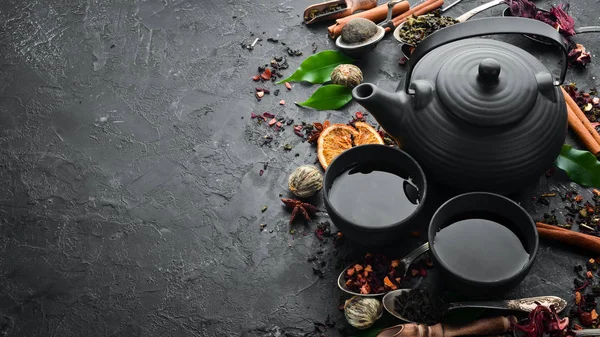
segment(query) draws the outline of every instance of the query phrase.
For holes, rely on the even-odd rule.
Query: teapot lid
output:
[[[538,83],[533,72],[519,56],[507,49],[494,46],[486,46],[475,50],[464,49],[451,54],[441,67],[436,77],[436,90],[439,98],[442,103],[452,115],[466,122],[480,126],[497,126],[512,123],[521,119],[531,111],[536,103],[538,92]]]

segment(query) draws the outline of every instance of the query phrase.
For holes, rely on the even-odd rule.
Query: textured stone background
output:
[[[341,294],[333,281],[344,266],[338,262],[344,255],[361,252],[348,243],[338,250],[313,235],[316,224],[288,226],[288,213],[280,206],[279,193],[286,193],[286,177],[297,165],[315,162],[315,150],[288,130],[275,135],[273,143],[262,147],[263,137],[273,132],[249,119],[250,112],[267,111],[299,121],[329,120],[345,123],[360,107],[354,103],[338,111],[317,112],[298,108],[291,102],[304,100],[315,88],[305,84],[295,84],[293,90],[257,102],[253,95],[255,85],[249,78],[274,55],[284,55],[284,45],[265,41],[272,36],[305,53],[300,57],[289,57],[289,75],[312,50],[313,43],[321,50],[335,48],[325,31],[326,25],[304,26],[300,17],[304,7],[317,1],[299,0],[230,1],[2,0],[0,10],[0,336],[272,336],[313,331],[313,321],[324,321],[328,314],[338,324],[326,334],[336,337],[344,319],[337,308]],[[538,262],[520,288],[505,296],[554,294],[569,297],[571,264],[586,257],[561,248],[542,245]],[[361,65],[366,79],[392,91],[404,75],[397,43],[388,35]],[[599,0],[573,0],[572,13],[581,25],[598,25],[600,10]],[[592,65],[585,71],[568,73],[583,89],[597,85],[598,66]],[[569,188],[564,176],[540,179],[538,191]],[[484,1],[465,0],[447,14],[458,15]],[[525,197],[525,205],[534,215],[550,209]],[[597,34],[577,38],[597,54]],[[253,52],[241,48],[239,43],[261,37]],[[314,274],[312,268],[323,262],[323,279]],[[306,262],[319,248],[323,251],[316,262]],[[499,16],[501,6],[484,13]],[[517,43],[537,49],[521,37]],[[263,176],[258,175],[265,162],[269,164]],[[399,245],[399,251],[405,254],[410,246]],[[289,102],[283,107],[276,103],[282,98]],[[286,142],[295,148],[284,152]],[[537,3],[549,7],[549,0]]]

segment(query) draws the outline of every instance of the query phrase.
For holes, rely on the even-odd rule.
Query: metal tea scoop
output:
[[[415,249],[410,253],[400,260],[400,266],[404,266],[404,273],[402,277],[404,278],[408,271],[411,264],[420,256],[429,250],[429,243],[425,243]],[[349,268],[355,266],[355,262],[344,269],[340,274],[337,282],[340,289],[345,292],[352,295],[357,296],[374,297],[383,295],[385,293],[367,294],[360,294],[348,289],[346,286],[345,276]]]
[[[307,24],[311,24],[323,21],[339,19],[350,15],[359,10],[368,10],[377,6],[377,0],[332,0],[312,5],[306,8],[303,15],[304,21]],[[324,12],[324,14],[318,14]]]
[[[567,302],[560,297],[552,296],[537,296],[539,297],[534,297],[509,300],[487,301],[458,302],[454,303],[449,303],[444,314],[452,310],[466,308],[476,308],[491,309],[508,310],[526,312],[530,312],[539,304],[546,306],[554,305],[557,312],[560,312],[566,308]],[[395,311],[395,299],[403,293],[411,291],[411,289],[399,289],[390,292],[385,295],[382,300],[384,308],[391,314],[402,321],[410,322],[410,321]]]

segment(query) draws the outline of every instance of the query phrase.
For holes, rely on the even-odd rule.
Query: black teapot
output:
[[[551,168],[564,143],[567,129],[567,109],[560,87],[564,80],[567,69],[567,46],[558,31],[549,25],[532,19],[507,17],[471,20],[439,30],[422,41],[414,51],[407,65],[407,74],[397,93],[385,92],[373,84],[363,83],[352,90],[353,98],[367,109],[384,129],[401,143],[403,148],[419,161],[434,179],[459,191],[486,191],[504,194],[515,192],[536,181],[547,169]],[[495,34],[528,34],[547,38],[559,46],[563,54],[561,73],[557,78],[535,57],[518,47],[501,41],[476,37]]]

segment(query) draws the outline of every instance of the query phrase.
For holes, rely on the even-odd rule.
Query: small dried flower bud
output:
[[[333,84],[342,85],[350,89],[354,88],[358,85],[363,81],[363,76],[361,70],[357,66],[350,64],[340,64],[334,69],[331,75],[331,80]]]

